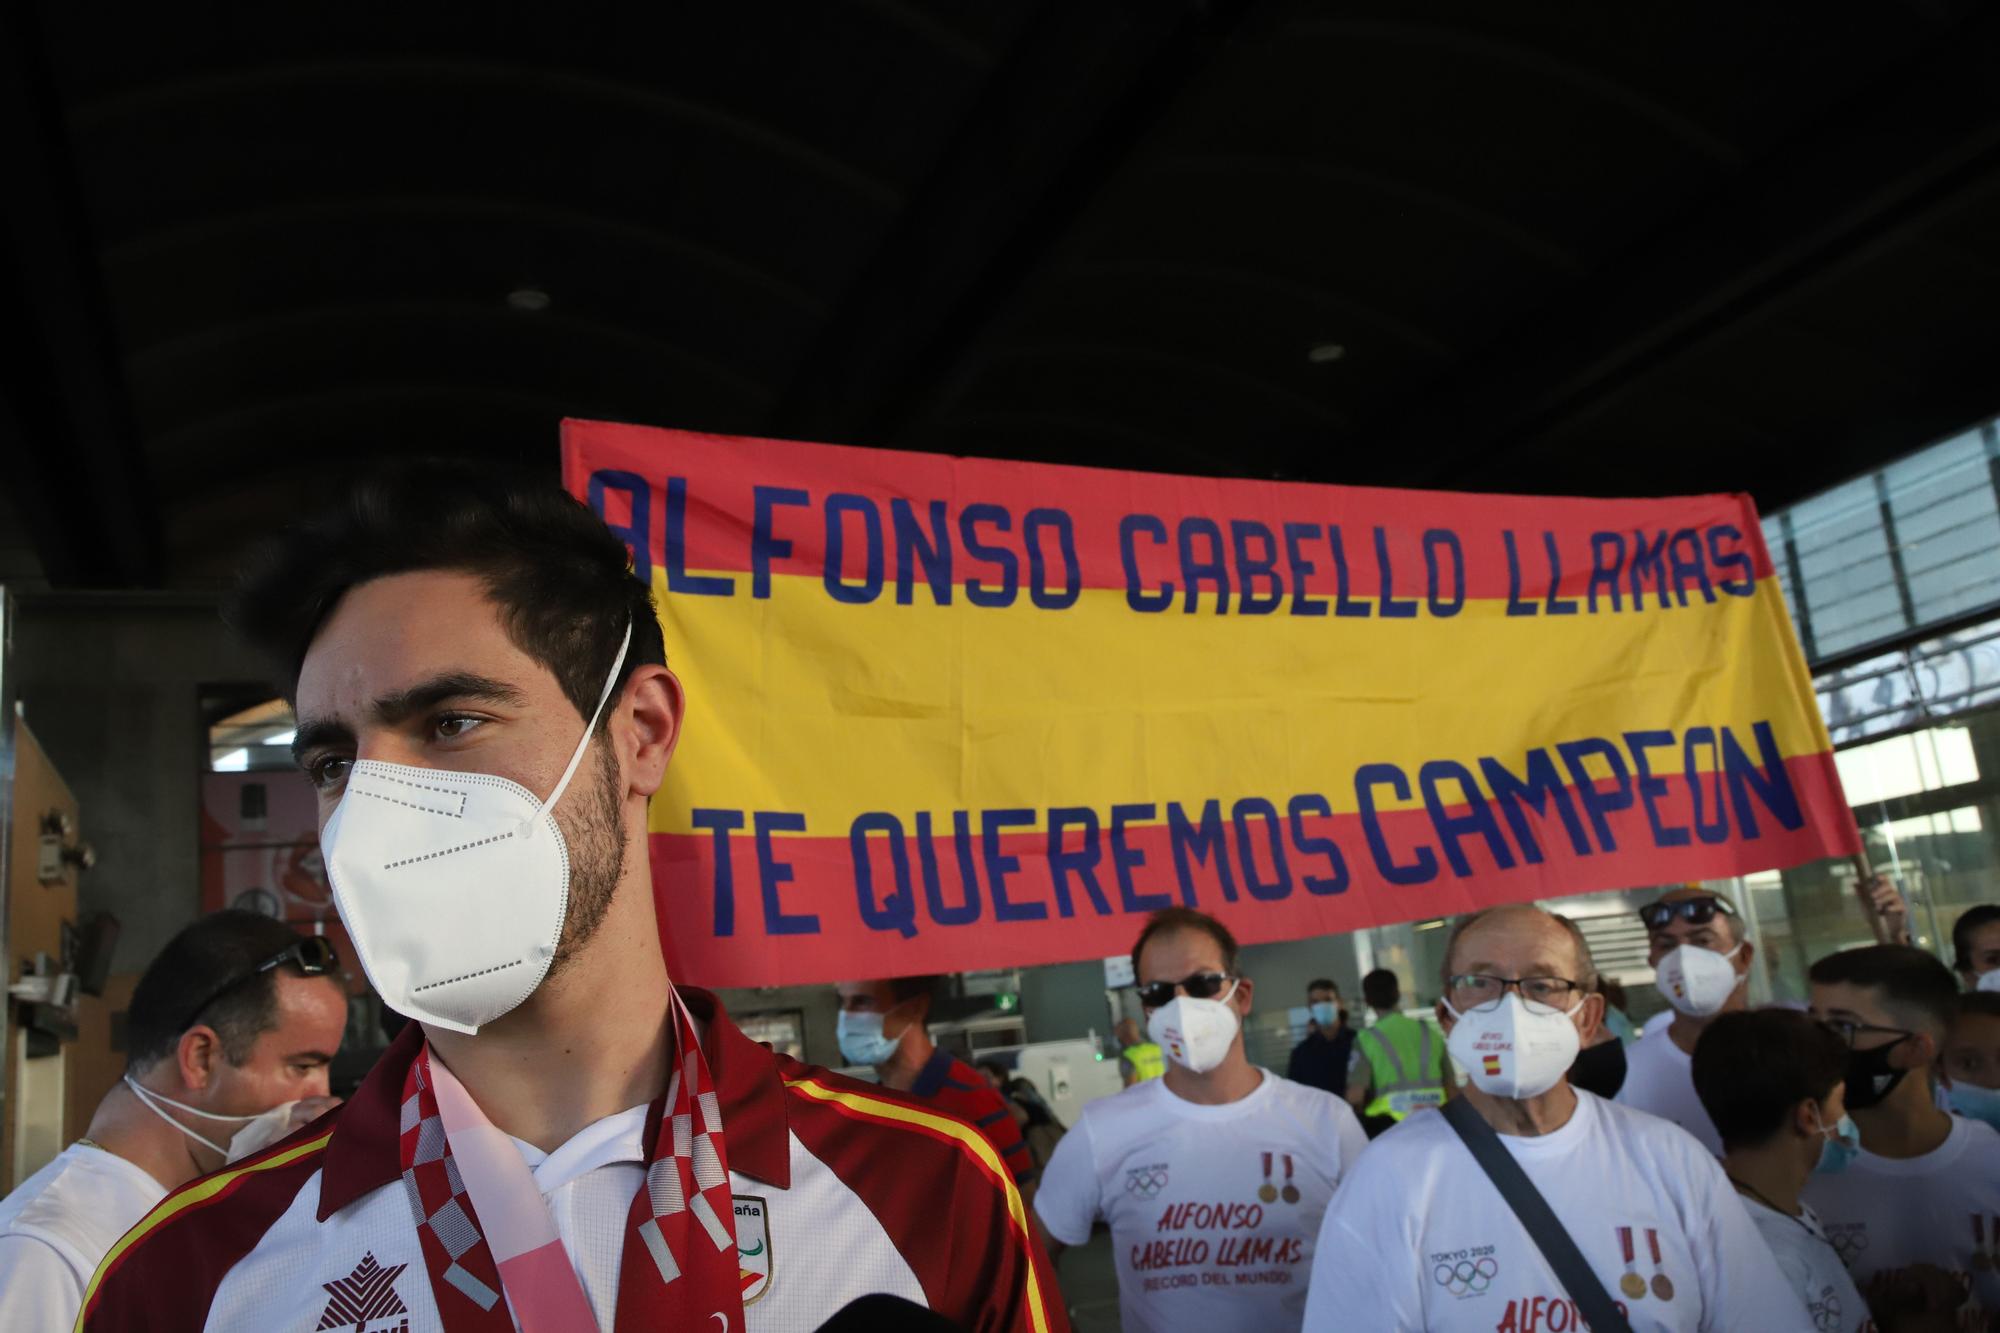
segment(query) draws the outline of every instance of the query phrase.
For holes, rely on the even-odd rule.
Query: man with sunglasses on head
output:
[[[1528,904],[1490,908],[1458,922],[1447,944],[1438,1014],[1454,1065],[1471,1075],[1463,1099],[1536,1188],[1634,1332],[1785,1333],[1813,1328],[1716,1162],[1694,1139],[1668,1123],[1571,1088],[1567,1070],[1601,1022],[1603,1004],[1587,944],[1573,923]],[[1446,1113],[1412,1116],[1374,1141],[1343,1185],[1321,1231],[1311,1282],[1308,1329],[1387,1328],[1453,1333],[1584,1328],[1575,1294],[1566,1290],[1529,1231],[1463,1142]]]
[[[1351,1108],[1329,1093],[1297,1084],[1251,1064],[1245,1054],[1241,1022],[1251,1012],[1253,983],[1240,974],[1237,943],[1221,922],[1188,908],[1171,908],[1151,916],[1133,948],[1134,969],[1149,1034],[1169,1058],[1166,1073],[1089,1104],[1050,1158],[1034,1205],[1052,1255],[1085,1242],[1099,1219],[1110,1225],[1125,1333],[1194,1329],[1251,1333],[1301,1328],[1320,1217],[1367,1141]]]
[[[245,911],[223,911],[180,930],[142,973],[127,1013],[127,1074],[100,1102],[83,1136],[0,1201],[0,1329],[66,1330],[74,1323],[90,1277],[116,1241],[172,1189],[268,1146],[331,1108],[327,1071],[344,1033],[348,1005],[331,945],[320,937],[302,937],[280,921]]]
[[[1695,1136],[1717,1158],[1724,1150],[1722,1139],[1696,1091],[1692,1075],[1692,1054],[1702,1032],[1717,1015],[1746,1009],[1748,974],[1755,947],[1745,936],[1741,919],[1727,898],[1693,884],[1674,889],[1638,911],[1648,935],[1648,962],[1656,971],[1656,985],[1673,1010],[1672,1022],[1646,1033],[1626,1051],[1627,1074],[1615,1100],[1671,1121]]]
[[[794,1333],[872,1295],[894,1296],[984,1333],[1061,1333],[1067,1322],[1006,1165],[975,1129],[893,1093],[796,1062],[745,1037],[714,995],[674,983],[661,944],[662,927],[698,940],[708,929],[705,889],[655,896],[648,807],[672,760],[685,714],[649,586],[632,575],[632,552],[591,510],[553,486],[474,462],[420,462],[379,470],[286,535],[245,585],[234,620],[275,658],[297,716],[294,756],[316,796],[329,881],[358,958],[385,1003],[411,1019],[346,1102],[293,1142],[169,1198],[121,1242],[94,1279],[79,1323],[89,1333],[302,1333],[341,1327],[428,1333],[571,1333],[675,1329],[720,1333]]]
[[[1837,952],[1814,963],[1809,971],[1812,1014],[1830,1027],[1846,1044],[1845,1107],[1859,1131],[1859,1148],[1841,1147],[1806,1184],[1802,1197],[1821,1218],[1829,1238],[1865,1291],[1879,1278],[1895,1284],[1916,1264],[1944,1267],[1969,1291],[1964,1326],[1981,1327],[2000,1312],[2000,1132],[1982,1121],[1951,1115],[1936,1106],[1934,1080],[1959,993],[1950,969],[1926,951],[1905,945],[1879,945]]]

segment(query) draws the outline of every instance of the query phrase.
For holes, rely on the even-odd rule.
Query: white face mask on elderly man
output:
[[[1517,1100],[1537,1097],[1555,1087],[1576,1060],[1582,1042],[1571,1017],[1581,1008],[1586,997],[1580,997],[1567,1011],[1527,1005],[1518,994],[1508,990],[1495,1006],[1461,1013],[1446,1000],[1443,1005],[1457,1020],[1447,1039],[1447,1050],[1457,1067],[1467,1072],[1478,1089],[1493,1096]]]
[[[630,624],[596,705],[565,771],[546,801],[508,778],[371,761],[356,761],[349,770],[344,793],[320,837],[336,905],[370,981],[387,1006],[422,1023],[469,1035],[516,1008],[542,983],[555,956],[570,899],[570,853],[552,811],[575,775],[625,660],[632,634]]]

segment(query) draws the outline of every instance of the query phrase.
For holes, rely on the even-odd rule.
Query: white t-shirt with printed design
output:
[[[1915,1158],[1891,1159],[1863,1150],[1839,1173],[1814,1173],[1801,1196],[1817,1213],[1830,1241],[1859,1285],[1865,1285],[1879,1272],[1921,1262],[1934,1263],[1970,1283],[1969,1312],[2000,1313],[2000,1199],[2000,1132],[1983,1122],[1954,1116],[1947,1139],[1931,1152]]]
[[[1499,1139],[1546,1199],[1610,1295],[1624,1307],[1634,1333],[1809,1333],[1814,1327],[1714,1158],[1694,1139],[1668,1122],[1578,1091],[1576,1111],[1562,1128],[1538,1137],[1503,1135]],[[1329,1211],[1317,1246],[1306,1323],[1311,1330],[1356,1327],[1355,1311],[1367,1311],[1367,1328],[1463,1333],[1534,1329],[1546,1333],[1581,1333],[1581,1316],[1520,1222],[1440,1113],[1409,1118],[1370,1144]]]
[[[1869,1309],[1826,1236],[1819,1219],[1809,1206],[1803,1206],[1800,1217],[1786,1215],[1746,1195],[1742,1200],[1754,1224],[1770,1246],[1781,1271],[1800,1294],[1817,1333],[1867,1333],[1874,1328]]]
[[[1076,1126],[1063,1137],[1042,1174],[1034,1208],[1051,1237],[1066,1245],[1082,1245],[1099,1217],[1110,1225],[1119,1281],[1122,1324],[1127,1333],[1197,1329],[1204,1333],[1265,1332],[1300,1328],[1321,1219],[1338,1185],[1368,1142],[1346,1101],[1262,1070],[1262,1082],[1249,1096],[1223,1106],[1196,1105],[1177,1096],[1158,1078],[1087,1105]]]
[[[1626,1077],[1615,1100],[1619,1103],[1669,1120],[1697,1138],[1717,1158],[1724,1151],[1720,1136],[1692,1084],[1691,1055],[1679,1047],[1664,1026],[1629,1046],[1626,1051]]]

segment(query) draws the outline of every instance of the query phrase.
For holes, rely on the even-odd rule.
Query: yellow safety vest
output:
[[[1371,1100],[1364,1109],[1364,1115],[1385,1115],[1399,1122],[1415,1109],[1443,1104],[1444,1095],[1441,1046],[1434,1044],[1432,1025],[1401,1014],[1390,1014],[1356,1035],[1356,1047],[1366,1057],[1371,1073]]]
[[[1124,1048],[1121,1054],[1133,1066],[1138,1082],[1164,1075],[1166,1066],[1163,1051],[1157,1044],[1143,1043]]]

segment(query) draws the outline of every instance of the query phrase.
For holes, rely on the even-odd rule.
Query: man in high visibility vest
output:
[[[1120,1049],[1120,1069],[1125,1087],[1161,1076],[1165,1071],[1165,1056],[1160,1047],[1146,1039],[1136,1020],[1128,1017],[1119,1021],[1114,1030]]]
[[[1400,984],[1392,971],[1378,968],[1362,979],[1363,998],[1377,1015],[1375,1025],[1356,1034],[1344,1096],[1361,1113],[1364,1128],[1373,1138],[1414,1111],[1443,1104],[1448,1083],[1443,1040],[1431,1025],[1399,1013]]]

